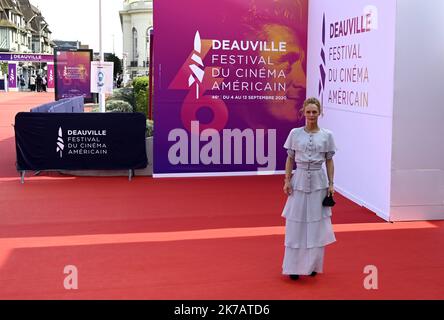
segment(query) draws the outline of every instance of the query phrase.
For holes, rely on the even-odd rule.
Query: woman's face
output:
[[[317,106],[314,104],[310,104],[306,106],[304,112],[304,117],[305,115],[307,125],[317,125],[320,114],[318,106]]]
[[[305,53],[300,40],[293,30],[285,26],[277,24],[265,25],[263,31],[266,36],[268,41],[282,41],[286,42],[287,52],[275,52],[270,54],[271,58],[274,63],[272,68],[285,71],[286,92],[283,93],[285,99],[280,101],[274,101],[269,107],[273,116],[281,120],[294,121],[298,119],[299,109],[302,105],[305,99],[306,91]],[[277,82],[282,82],[282,79],[276,79]]]

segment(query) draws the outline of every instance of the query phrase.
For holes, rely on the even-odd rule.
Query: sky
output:
[[[40,9],[47,22],[52,33],[52,40],[81,41],[82,44],[86,44],[96,52],[99,52],[99,0],[29,0],[32,4]],[[113,52],[113,47],[116,54],[121,58],[123,45],[122,34],[119,12],[123,7],[123,0],[102,0],[103,36],[103,48],[104,52]]]

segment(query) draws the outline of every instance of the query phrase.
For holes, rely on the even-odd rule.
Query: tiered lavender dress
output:
[[[289,156],[294,159],[297,165],[297,169],[291,181],[294,193],[289,197],[283,212],[283,216],[286,220],[285,255],[283,265],[283,275],[309,275],[313,272],[323,273],[325,247],[336,242],[331,220],[332,213],[331,208],[323,207],[322,203],[328,192],[329,183],[323,165],[327,159],[332,159],[336,151],[333,135],[330,130],[322,129],[317,133],[307,133],[304,128],[297,128],[291,132],[284,146],[288,151]]]

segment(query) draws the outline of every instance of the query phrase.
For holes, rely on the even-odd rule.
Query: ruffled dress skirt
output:
[[[283,265],[283,275],[310,275],[312,272],[323,273],[324,258],[326,246],[336,242],[331,219],[332,213],[331,208],[323,207],[322,203],[328,192],[328,188],[325,188],[326,180],[325,173],[321,171],[308,172],[303,170],[297,170],[295,175],[292,180],[293,193],[288,199],[282,215],[286,220],[285,253]]]

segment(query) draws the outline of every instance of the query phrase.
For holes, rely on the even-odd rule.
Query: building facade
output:
[[[32,38],[32,30],[27,25],[27,23],[18,3],[11,0],[0,0],[0,51],[5,52],[20,52],[27,53],[31,52]]]
[[[64,50],[76,50],[83,49],[81,50],[88,49],[89,49],[89,45],[85,45],[80,42],[81,41],[75,40],[77,41],[65,40],[53,40],[55,47],[55,49]]]
[[[120,12],[120,16],[123,35],[123,66],[128,75],[132,78],[144,75],[148,75],[149,69],[149,65],[150,31],[153,27],[153,0],[125,0],[123,4],[123,8]]]
[[[28,0],[0,0],[0,52],[6,52],[29,53],[43,53],[52,54],[53,50],[54,44],[51,40],[51,32],[48,25],[39,9],[31,4]]]

